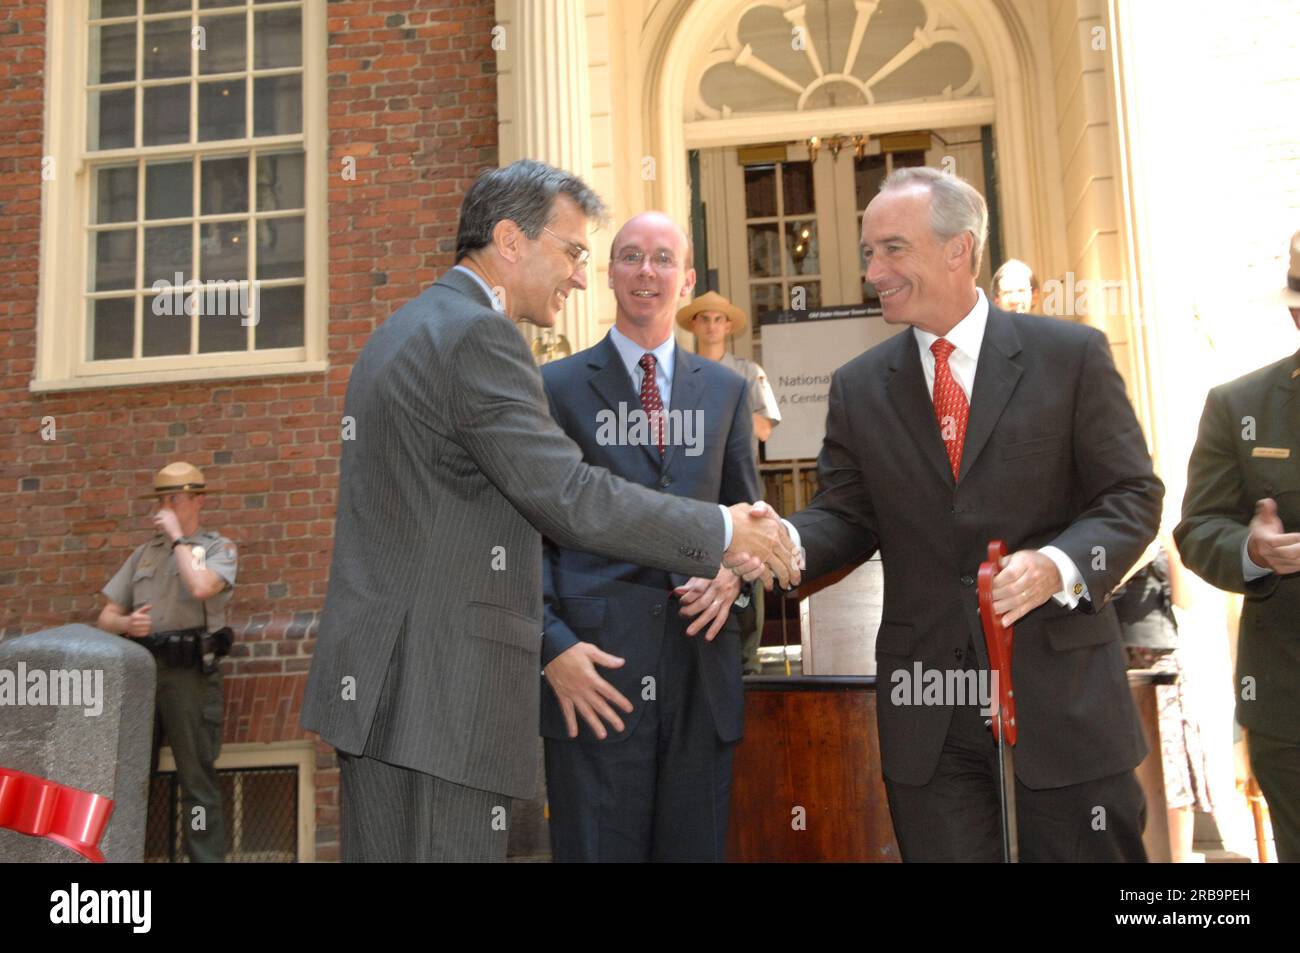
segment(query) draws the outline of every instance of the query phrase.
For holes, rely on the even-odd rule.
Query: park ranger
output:
[[[230,631],[225,622],[236,574],[236,548],[231,541],[217,533],[199,528],[199,520],[207,489],[202,471],[187,462],[174,462],[156,473],[153,492],[140,496],[157,500],[157,510],[150,516],[156,535],[133,552],[101,592],[108,600],[96,623],[104,630],[139,640],[158,660],[154,744],[155,764],[161,734],[165,734],[174,754],[182,795],[182,821],[186,851],[193,862],[221,862],[224,858],[225,837],[220,789],[214,765],[221,747],[223,695],[218,659],[229,650]]]

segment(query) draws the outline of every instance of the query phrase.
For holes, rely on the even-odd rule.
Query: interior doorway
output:
[[[862,213],[886,176],[898,167],[928,165],[957,173],[977,187],[995,209],[996,188],[986,167],[992,128],[978,126],[870,137],[860,149],[850,140],[800,141],[765,145],[721,147],[699,151],[699,179],[694,183],[706,238],[706,273],[699,276],[699,288],[716,290],[748,312],[749,328],[732,343],[736,354],[762,362],[761,316],[768,311],[870,303],[876,296],[867,280],[859,245]],[[986,253],[979,282],[984,287],[998,263]],[[1000,247],[996,229],[997,215],[991,215],[990,252]]]

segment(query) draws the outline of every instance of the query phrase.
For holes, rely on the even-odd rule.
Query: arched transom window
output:
[[[986,95],[985,71],[974,48],[968,46],[954,19],[939,0],[752,0],[739,6],[728,27],[696,60],[686,102],[687,121],[729,118],[753,113],[867,106],[888,103],[938,101]]]

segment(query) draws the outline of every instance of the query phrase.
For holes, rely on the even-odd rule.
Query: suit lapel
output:
[[[674,368],[669,414],[678,413],[678,420],[685,421],[686,415],[699,409],[703,388],[699,373],[702,359],[678,346],[675,347]],[[666,452],[662,462],[664,471],[668,470],[679,451],[679,440],[666,445]]]
[[[990,307],[983,341],[978,359],[965,443],[962,454],[960,478],[964,480],[987,443],[1017,384],[1023,369],[1011,359],[1020,352],[1020,343],[1011,317],[1006,312]]]
[[[942,440],[932,401],[927,388],[914,332],[910,330],[893,338],[895,345],[890,364],[892,373],[886,386],[890,397],[907,433],[943,483],[951,489],[954,485],[950,464]]]
[[[608,335],[593,348],[588,364],[594,371],[588,382],[605,403],[620,419],[641,409],[640,398],[634,389],[626,368],[615,346]],[[649,441],[641,445],[641,451],[647,454],[658,472],[662,463],[657,447]],[[624,408],[624,412],[620,413],[620,403]]]

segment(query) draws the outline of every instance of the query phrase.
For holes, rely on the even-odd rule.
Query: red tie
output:
[[[965,394],[952,375],[948,360],[955,347],[947,339],[939,338],[930,346],[935,358],[935,367],[933,397],[935,412],[955,480],[959,474],[969,414],[969,405]]]
[[[662,458],[665,451],[663,428],[663,420],[664,410],[661,395],[657,385],[655,369],[656,359],[653,353],[646,352],[638,362],[644,373],[640,393],[642,408],[648,416],[652,434]]]

